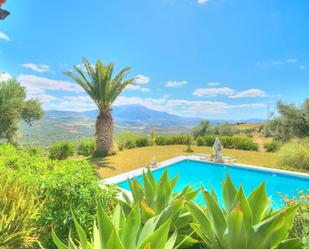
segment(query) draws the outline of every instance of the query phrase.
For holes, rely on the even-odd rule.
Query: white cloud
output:
[[[301,65],[303,66],[298,67],[303,70],[304,68],[305,70],[305,66]]]
[[[139,74],[140,75],[136,75],[135,78],[136,78],[135,81],[137,84],[148,84],[150,81],[150,77],[149,77],[145,75]]]
[[[245,104],[235,105],[231,105],[224,102],[212,101],[200,101],[179,99],[153,98],[127,97],[121,96],[116,99],[114,106],[135,104],[142,105],[153,110],[162,111],[174,114],[189,116],[197,116],[201,117],[208,114],[222,114],[227,112],[232,109],[254,109],[265,108],[265,104],[261,103]]]
[[[264,61],[260,61],[256,63],[256,66],[269,67],[277,66],[287,64],[295,64],[297,61],[297,59],[293,58],[287,58],[289,59],[282,60],[278,60]]]
[[[219,82],[218,82],[211,82],[207,84],[210,86],[218,86],[223,84]]]
[[[35,94],[44,93],[46,89],[47,90],[58,90],[72,92],[77,92],[75,93],[83,92],[83,90],[79,85],[72,83],[68,81],[60,80],[55,80],[44,77],[40,77],[33,75],[21,75],[18,77],[18,81],[26,88],[28,94]]]
[[[197,3],[200,4],[204,4],[208,2],[208,0],[197,0]]]
[[[20,65],[25,68],[27,68],[33,70],[33,71],[41,73],[50,71],[50,67],[48,65],[44,65],[42,64],[38,65],[33,63],[28,63]]]
[[[6,81],[12,78],[12,76],[8,73],[4,72],[0,72],[0,83],[2,81]]]
[[[166,87],[171,88],[179,88],[184,86],[188,84],[188,82],[186,81],[169,81],[166,83]]]
[[[2,32],[0,32],[0,40],[5,40],[3,41],[9,42],[10,40],[9,36]]]
[[[219,88],[200,88],[196,89],[193,93],[193,95],[200,97],[204,96],[213,97],[220,95],[227,95],[225,96],[231,95],[235,93],[235,90],[232,89],[227,87],[223,87]]]
[[[48,104],[53,101],[58,100],[58,98],[54,96],[48,94],[42,93],[38,93],[40,94],[31,94],[27,95],[27,99],[31,99],[32,98],[37,99],[42,103],[43,103],[44,107],[47,103]]]
[[[138,85],[128,85],[126,88],[126,90],[137,91],[146,92],[150,92],[150,89],[149,88],[145,88]]]
[[[230,98],[240,98],[257,97],[267,97],[267,94],[263,91],[259,89],[250,89],[243,91],[235,93],[237,94],[231,95],[228,97]]]

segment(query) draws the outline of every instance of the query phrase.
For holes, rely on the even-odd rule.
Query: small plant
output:
[[[274,152],[278,151],[281,145],[281,143],[279,141],[273,140],[271,142],[267,143],[264,144],[264,148],[266,152]]]
[[[211,193],[203,189],[204,198],[206,205],[206,211],[192,201],[188,201],[188,209],[194,218],[196,223],[191,225],[200,237],[202,241],[206,244],[207,248],[214,249],[270,249],[274,248],[278,249],[287,248],[301,249],[302,245],[297,239],[287,239],[290,230],[293,224],[293,220],[298,208],[298,204],[280,211],[272,213],[270,209],[270,202],[267,196],[266,191],[265,182],[256,188],[247,198],[242,187],[237,190],[228,173],[226,179],[223,183],[223,208],[220,207],[216,193]]]
[[[192,147],[191,147],[193,143],[193,137],[190,135],[187,136],[187,139],[186,143],[187,141],[186,146],[187,144],[186,151],[184,152],[190,153],[194,152],[193,151]]]
[[[137,204],[126,218],[121,207],[117,206],[114,210],[111,219],[99,204],[98,208],[96,220],[94,224],[93,239],[88,240],[86,232],[84,231],[75,218],[74,219],[75,227],[78,234],[79,240],[77,245],[69,235],[68,246],[61,242],[55,233],[52,234],[53,240],[58,249],[74,249],[78,248],[85,249],[94,249],[98,248],[103,249],[168,249],[173,249],[177,238],[177,231],[170,236],[169,235],[171,225],[171,220],[169,219],[158,228],[157,224],[160,217],[154,217],[148,220],[145,225],[142,225],[139,207]]]
[[[80,141],[78,149],[78,153],[79,155],[88,156],[92,156],[94,153],[96,149],[96,143],[95,139],[84,139]]]
[[[52,145],[49,149],[49,158],[52,159],[63,160],[68,158],[69,157],[74,155],[76,148],[75,149],[75,144],[71,141],[61,141]]]
[[[299,196],[300,197],[294,197],[290,200],[287,196],[283,196],[283,199],[286,207],[290,207],[299,204],[300,206],[295,217],[292,229],[291,228],[290,237],[292,238],[296,238],[303,242],[304,246],[304,249],[309,249],[309,236],[308,238],[309,230],[309,190],[303,190],[298,192]]]
[[[280,161],[283,166],[292,167],[299,169],[309,169],[309,145],[308,140],[301,140],[299,141],[291,142],[283,145],[279,151],[279,155]]]
[[[36,238],[36,234],[35,221],[38,217],[42,205],[38,203],[37,198],[32,193],[32,189],[25,187],[16,180],[8,175],[1,173],[0,182],[0,248],[23,248],[27,245],[30,245]]]

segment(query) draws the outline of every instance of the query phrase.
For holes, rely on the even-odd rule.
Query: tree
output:
[[[16,136],[20,122],[23,120],[30,126],[34,120],[40,119],[43,115],[43,110],[41,109],[41,105],[38,100],[32,99],[26,101],[26,96],[25,89],[14,78],[9,80],[0,82],[0,140],[3,140],[11,142],[15,142]]]
[[[125,88],[129,85],[134,83],[135,78],[125,80],[125,78],[131,70],[130,68],[125,68],[113,77],[114,65],[115,64],[111,63],[104,65],[101,60],[97,60],[96,65],[91,65],[85,57],[83,63],[87,76],[79,66],[74,66],[75,74],[71,71],[66,71],[65,74],[75,80],[77,84],[79,84],[92,99],[99,109],[99,113],[96,120],[96,156],[104,156],[108,154],[113,147],[114,141],[113,137],[114,129],[114,124],[112,114],[112,104]]]
[[[295,137],[302,138],[309,136],[309,99],[305,99],[303,104],[299,107],[293,104],[289,104],[279,101],[277,104],[278,116],[274,118],[265,125],[265,129],[268,129],[273,137],[278,140],[286,141],[290,139]]]
[[[202,121],[199,125],[194,128],[193,129],[193,135],[195,138],[199,136],[204,136],[210,133],[209,132],[209,131],[211,128],[210,124],[208,120],[204,120],[206,121]]]

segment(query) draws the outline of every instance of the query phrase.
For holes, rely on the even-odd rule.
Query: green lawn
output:
[[[115,155],[103,159],[97,158],[87,158],[92,164],[97,174],[102,178],[106,178],[136,169],[142,167],[147,163],[149,163],[154,156],[159,162],[181,155],[205,153],[212,153],[212,147],[203,147],[193,146],[194,153],[186,153],[185,150],[186,146],[180,145],[173,145],[171,146],[157,146],[138,148],[120,151]],[[257,152],[240,150],[224,149],[224,156],[231,156],[235,157],[238,163],[241,163],[274,168],[293,170],[293,168],[280,167],[276,153]],[[83,160],[86,158],[76,158],[76,160]]]

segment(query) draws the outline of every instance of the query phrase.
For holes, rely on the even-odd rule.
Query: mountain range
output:
[[[29,143],[42,146],[46,146],[58,140],[71,139],[78,139],[88,137],[93,137],[95,132],[95,121],[97,114],[97,110],[82,112],[52,110],[48,110],[40,121],[34,122],[32,126],[28,126],[22,123],[21,129],[20,140],[24,143]],[[162,134],[181,133],[186,133],[191,131],[193,127],[203,120],[200,118],[188,117],[184,117],[171,114],[165,112],[155,111],[140,105],[125,105],[113,107],[113,116],[115,121],[116,133],[122,130],[127,130],[142,134],[147,133],[154,129]],[[253,119],[251,120],[240,120],[236,121],[230,120],[228,121],[232,123],[243,122],[255,123],[264,121],[257,119]],[[209,120],[211,124],[226,122],[227,120]]]

